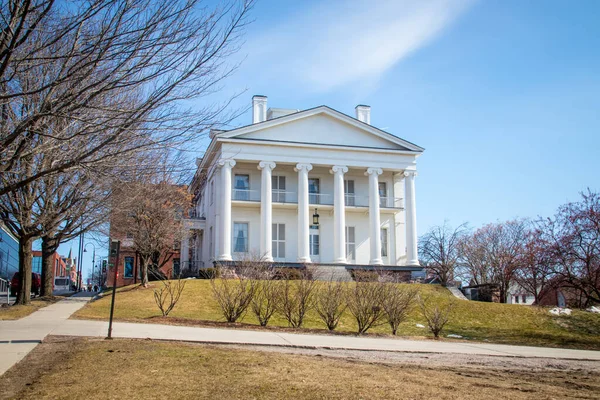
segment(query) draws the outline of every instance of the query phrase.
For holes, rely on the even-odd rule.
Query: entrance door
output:
[[[309,237],[310,257],[313,262],[320,262],[320,244],[319,225],[310,225]]]

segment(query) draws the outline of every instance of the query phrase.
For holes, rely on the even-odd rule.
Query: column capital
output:
[[[305,170],[308,172],[312,170],[313,168],[313,166],[311,164],[307,163],[299,163],[295,166],[294,170],[297,172],[304,170]]]
[[[236,161],[232,159],[221,159],[217,161],[217,166],[220,167],[225,167],[232,168],[236,165]]]
[[[369,167],[365,173],[365,176],[374,174],[377,176],[382,174],[383,172],[383,170],[381,168],[371,167],[370,168]]]
[[[418,176],[418,175],[417,171],[411,170],[406,170],[403,172],[403,176],[406,177],[414,177]]]
[[[260,161],[257,167],[260,170],[266,169],[268,170],[272,170],[276,167],[276,163],[271,161]]]
[[[335,173],[340,173],[344,174],[348,172],[348,167],[346,166],[339,165],[335,165],[331,167],[330,173],[334,174]]]

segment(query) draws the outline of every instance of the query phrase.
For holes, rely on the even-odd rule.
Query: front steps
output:
[[[328,281],[353,281],[352,277],[349,271],[342,265],[332,265],[314,264],[316,265],[308,267],[312,270],[313,279],[317,280]]]

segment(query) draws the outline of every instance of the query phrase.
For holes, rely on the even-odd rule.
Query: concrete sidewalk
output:
[[[590,360],[600,361],[600,351],[594,351],[492,344],[438,341],[413,340],[330,335],[303,334],[250,330],[205,328],[152,324],[115,322],[113,326],[113,337],[187,341],[205,343],[265,345],[331,349],[371,350],[403,352],[436,353],[452,353],[481,355],[525,357]],[[103,321],[67,320],[51,333],[59,335],[105,337],[107,333],[108,323]]]
[[[93,293],[81,292],[63,300],[40,309],[26,317],[18,320],[14,320],[0,321],[0,375],[22,359],[34,348],[49,334],[64,323],[73,313],[85,305],[91,298],[94,294]]]
[[[600,351],[594,351],[478,343],[418,340],[329,335],[303,334],[253,330],[207,328],[153,324],[114,322],[113,327],[113,336],[117,338],[131,338],[186,341],[204,343],[264,345],[327,349],[341,349],[422,353],[446,353],[495,356],[524,357],[567,359],[600,361]],[[93,293],[83,292],[39,310],[27,317],[14,321],[0,321],[0,375],[20,360],[49,334],[72,336],[103,337],[107,335],[108,321],[68,320],[70,315],[85,305]]]

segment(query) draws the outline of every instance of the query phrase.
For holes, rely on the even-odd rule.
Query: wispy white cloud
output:
[[[249,40],[246,49],[249,55],[247,62],[254,66],[260,65],[270,80],[293,82],[315,91],[326,91],[351,83],[376,81],[384,73],[411,53],[428,44],[458,17],[474,1],[468,0],[341,0],[328,2],[308,8],[303,12],[285,20]]]

